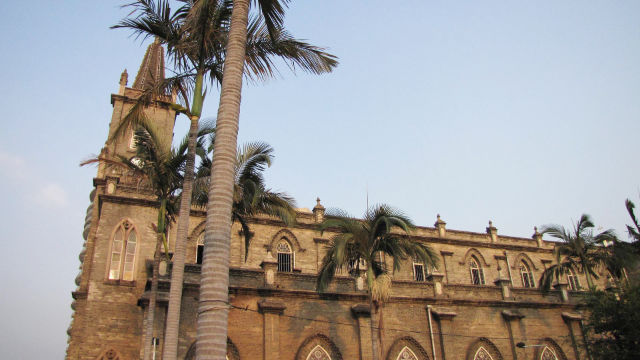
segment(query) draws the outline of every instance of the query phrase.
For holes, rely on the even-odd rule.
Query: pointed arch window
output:
[[[540,360],[558,360],[558,359],[555,353],[552,349],[547,346],[546,345],[542,352],[540,358]]]
[[[493,360],[492,356],[489,353],[484,347],[480,347],[476,352],[474,356],[473,360]]]
[[[567,272],[568,289],[574,291],[576,291],[580,289],[580,285],[578,281],[578,279],[573,269],[569,268]]]
[[[125,220],[117,228],[113,235],[108,274],[108,279],[113,280],[117,280],[134,281],[135,259],[137,247],[137,237],[135,228],[130,222]]]
[[[412,350],[405,346],[399,354],[396,360],[418,360],[417,356],[415,354]]]
[[[329,354],[321,345],[316,345],[310,352],[306,359],[307,360],[331,360],[331,358]]]
[[[204,250],[204,238],[205,232],[203,231],[198,237],[197,241],[196,250],[196,263],[198,264],[202,264],[203,260]]]
[[[283,238],[278,244],[276,248],[277,252],[278,271],[283,272],[292,272],[293,268],[294,254],[288,241]]]
[[[528,264],[523,260],[520,263],[520,272],[522,283],[524,288],[534,288],[535,284],[533,274]]]
[[[469,267],[471,279],[472,284],[477,285],[484,285],[485,281],[483,271],[478,260],[475,256],[471,256],[470,260],[469,261]]]

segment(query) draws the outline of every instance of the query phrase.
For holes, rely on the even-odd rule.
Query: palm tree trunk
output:
[[[371,299],[370,301],[371,317],[371,329],[372,351],[372,360],[381,360],[380,353],[380,348],[378,340],[379,340],[379,333],[376,329],[376,323],[378,323],[378,308]]]
[[[209,191],[209,201],[207,209],[204,255],[202,270],[197,325],[197,359],[225,360],[226,354],[228,313],[229,258],[232,202],[234,178],[234,165],[236,150],[244,64],[249,5],[249,0],[235,0],[233,9],[225,62],[216,130],[212,168],[211,187]]]
[[[144,341],[144,353],[143,360],[150,360],[152,356],[152,342],[155,317],[155,312],[157,299],[157,295],[159,271],[159,267],[161,247],[163,242],[162,233],[158,230],[157,236],[156,247],[154,255],[152,275],[152,280],[150,294],[146,327]]]
[[[179,327],[181,303],[183,288],[184,268],[186,252],[186,244],[188,236],[188,231],[192,196],[198,127],[199,119],[204,98],[202,92],[203,74],[199,72],[196,79],[188,144],[188,147],[179,213],[179,217],[177,227],[177,233],[173,259],[170,288],[163,354],[163,360],[176,360],[177,356],[179,336]]]

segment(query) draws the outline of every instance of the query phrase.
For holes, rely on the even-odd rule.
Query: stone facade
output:
[[[528,239],[500,235],[491,222],[484,233],[450,230],[439,216],[433,227],[420,227],[410,236],[429,245],[441,256],[439,269],[426,269],[408,259],[394,276],[391,299],[383,306],[382,349],[383,359],[469,359],[587,359],[581,327],[581,291],[561,283],[546,294],[539,290],[538,281],[546,266],[551,263],[554,244],[543,240],[537,231]],[[326,293],[318,294],[314,282],[332,232],[318,233],[317,226],[325,214],[319,201],[313,211],[299,210],[296,225],[288,228],[275,218],[259,217],[252,219],[250,226],[254,234],[247,258],[238,223],[232,228],[230,270],[229,359],[297,360],[372,359],[371,320],[366,282],[339,274]],[[69,332],[68,359],[142,359],[142,342],[149,295],[150,270],[156,238],[151,226],[157,219],[157,204],[150,193],[135,178],[100,163],[83,234],[85,241],[80,257],[82,263],[72,306],[74,313]],[[198,239],[204,230],[205,211],[194,208],[191,214],[180,328],[179,359],[193,359],[200,270],[197,260]],[[171,264],[162,264],[154,337],[158,338],[155,359],[161,359]],[[120,93],[112,96],[113,112],[109,134],[113,133],[143,89],[127,88],[124,72]],[[169,144],[176,115],[161,98],[146,108],[147,115],[156,122]],[[102,154],[134,156],[125,136],[105,145]],[[291,250],[292,271],[278,271],[278,244],[284,240]],[[133,278],[123,278],[127,266],[132,266]],[[579,284],[587,284],[582,274],[575,273]],[[170,249],[175,238],[175,225],[170,232]],[[162,52],[150,47],[149,53],[162,57]],[[126,236],[133,233],[136,237],[122,239],[119,230]],[[534,346],[521,348],[515,345],[521,342]],[[598,286],[605,286],[603,275]],[[109,270],[122,269],[117,275]]]

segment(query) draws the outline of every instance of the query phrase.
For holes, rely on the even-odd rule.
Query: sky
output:
[[[239,142],[262,140],[274,146],[276,159],[266,175],[269,186],[294,196],[300,207],[313,208],[317,196],[327,208],[339,208],[360,217],[368,204],[387,203],[407,213],[418,225],[431,226],[439,213],[449,229],[483,232],[490,219],[502,235],[530,237],[534,226],[553,224],[569,226],[584,213],[591,214],[597,227],[614,229],[626,239],[625,224],[630,222],[623,204],[626,197],[640,203],[640,169],[636,164],[640,146],[640,1],[538,1],[534,2],[458,1],[301,0],[290,3],[285,25],[297,38],[305,39],[339,57],[340,65],[333,73],[319,76],[291,72],[281,65],[281,76],[264,83],[244,85],[241,112]],[[0,351],[6,359],[64,358],[75,277],[78,271],[84,217],[96,168],[80,168],[77,163],[102,149],[111,115],[110,94],[117,92],[121,72],[127,68],[132,83],[147,45],[124,30],[108,29],[130,12],[120,8],[124,1],[40,1],[0,3],[1,57],[0,183],[6,204],[0,209],[4,280],[0,300]],[[205,118],[215,117],[219,92],[212,86],[202,112]],[[187,132],[187,119],[179,116],[175,133],[180,138]]]

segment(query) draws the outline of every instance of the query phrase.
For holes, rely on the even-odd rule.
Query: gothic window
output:
[[[476,352],[474,356],[473,360],[493,360],[493,359],[489,353],[484,347],[480,347]]]
[[[399,354],[396,360],[418,360],[418,359],[414,352],[409,349],[409,348],[405,346]]]
[[[484,277],[483,270],[479,265],[479,261],[478,260],[475,256],[471,256],[470,260],[469,261],[469,266],[472,284],[477,285],[484,285],[485,283]]]
[[[552,349],[546,346],[545,347],[541,354],[540,360],[558,360],[557,356],[555,354]]]
[[[276,248],[277,252],[278,271],[283,272],[293,272],[293,253],[290,245],[287,241],[283,239],[278,244]]]
[[[118,227],[113,235],[108,277],[111,280],[120,280],[134,281],[135,260],[137,241],[136,231],[133,225],[129,222],[125,220]]]
[[[580,289],[580,285],[579,284],[578,279],[573,269],[569,269],[567,273],[568,289],[574,291],[576,291]]]
[[[198,264],[202,264],[204,252],[204,234],[205,236],[204,230],[199,236],[197,240],[196,255],[196,263]]]
[[[520,271],[522,283],[524,288],[531,288],[535,287],[534,279],[533,274],[528,265],[523,259],[520,264]]]
[[[414,259],[413,266],[413,272],[414,280],[420,282],[426,281],[425,280],[425,269],[424,264],[415,260]]]
[[[317,346],[313,348],[307,357],[306,360],[331,360],[331,358],[327,351],[322,347],[322,346],[318,345]]]

